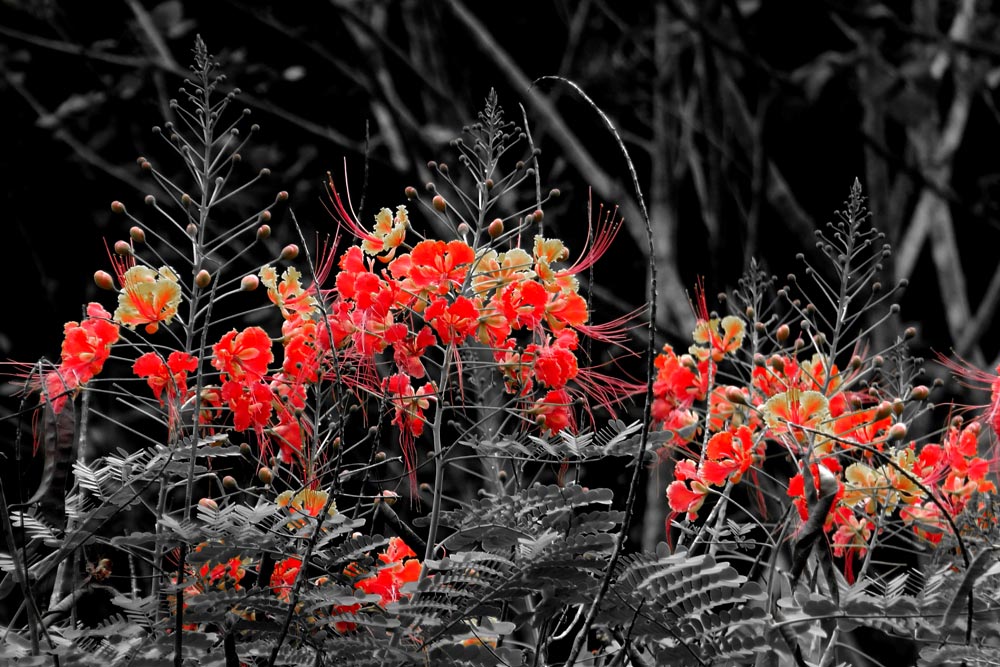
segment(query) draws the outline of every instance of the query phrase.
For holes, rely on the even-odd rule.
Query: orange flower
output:
[[[146,324],[145,331],[150,334],[157,331],[160,322],[170,324],[177,312],[181,297],[181,288],[176,275],[169,267],[163,266],[157,271],[145,266],[133,266],[124,271],[124,262],[116,262],[115,266],[122,289],[119,293],[119,303],[114,315],[114,320],[132,329],[139,324]]]
[[[418,581],[422,567],[420,561],[415,558],[416,554],[403,540],[397,537],[392,537],[387,550],[377,556],[385,565],[376,575],[357,581],[355,587],[369,594],[376,594],[380,596],[379,605],[384,606],[401,598],[404,594],[400,590],[406,583]]]
[[[699,319],[692,335],[695,345],[690,346],[689,352],[700,360],[704,361],[710,358],[716,363],[721,362],[726,354],[732,354],[741,347],[746,325],[740,318],[733,316],[727,316],[720,321],[718,318],[707,319]],[[718,334],[721,325],[722,335]]]

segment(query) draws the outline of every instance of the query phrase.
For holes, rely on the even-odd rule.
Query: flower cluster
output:
[[[59,367],[45,374],[42,381],[43,398],[52,408],[55,413],[61,412],[70,396],[101,371],[110,354],[111,348],[119,339],[119,327],[111,321],[111,315],[98,303],[89,303],[86,309],[87,317],[80,322],[67,322],[64,326],[64,334]]]

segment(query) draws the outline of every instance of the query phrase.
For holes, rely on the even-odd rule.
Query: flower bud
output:
[[[495,187],[495,182],[491,179],[487,179],[484,183],[487,190],[490,191]]]
[[[540,209],[533,212],[533,219],[536,224],[541,222],[544,218],[544,212]]]
[[[193,202],[192,198],[186,193],[182,193],[180,200],[183,206],[190,206]]]
[[[784,371],[785,366],[784,361],[781,357],[777,355],[773,355],[769,360],[769,364],[773,370],[780,373]]]
[[[499,218],[495,218],[489,225],[487,229],[489,235],[491,239],[496,239],[503,234],[504,228],[503,220]]]
[[[468,234],[471,230],[468,224],[463,222],[458,225],[457,229],[458,233],[464,236]]]
[[[901,399],[897,398],[891,403],[891,408],[894,415],[899,416],[903,413],[905,407],[904,403]]]
[[[216,501],[210,498],[201,498],[197,503],[202,507],[212,511],[218,511],[219,509],[218,505]]]
[[[124,204],[116,200],[112,202],[111,207],[112,212],[116,214],[124,214],[126,210]]]
[[[209,286],[212,278],[210,273],[207,270],[203,269],[196,274],[194,281],[197,287],[203,289]]]
[[[134,243],[145,243],[145,233],[143,229],[137,226],[132,226],[129,231],[130,237]]]
[[[417,197],[417,192],[415,188],[411,186],[407,186],[404,190],[404,194],[407,199],[411,200]]]
[[[258,478],[263,484],[268,485],[273,481],[273,473],[270,468],[266,467],[261,467],[258,473]]]
[[[134,254],[131,246],[128,242],[121,240],[115,242],[114,249],[115,253],[121,256],[128,256]]]
[[[276,201],[281,202],[283,202],[287,200],[289,196],[287,192],[288,191],[280,191],[276,196]]]
[[[375,462],[381,463],[385,461],[387,457],[386,453],[383,451],[377,451],[374,457]]]
[[[929,388],[923,385],[919,385],[912,388],[910,393],[910,397],[912,400],[923,401],[927,399],[929,395]]]
[[[889,429],[888,436],[891,440],[901,440],[907,436],[907,426],[902,423],[896,423]]]
[[[738,387],[731,387],[733,386],[727,388],[726,393],[726,398],[729,402],[738,405],[746,404],[746,397]]]
[[[244,442],[239,445],[241,455],[245,456],[249,456],[252,452],[251,448],[249,444]]]
[[[156,200],[154,196],[152,195],[147,195],[144,199],[144,203],[149,206],[152,206],[156,204]]]
[[[447,203],[445,199],[440,195],[436,195],[432,200],[432,205],[434,209],[441,213],[445,212],[447,207]]]
[[[241,280],[240,289],[243,291],[252,291],[256,290],[259,285],[259,278],[254,275],[247,275]]]
[[[887,401],[883,401],[876,407],[875,418],[876,420],[880,420],[888,418],[892,411],[892,405]]]
[[[397,493],[391,490],[385,489],[387,490],[383,490],[380,497],[376,497],[375,501],[376,503],[381,501],[390,506],[395,505],[399,497]]]
[[[267,223],[271,220],[272,216],[271,212],[268,210],[266,210],[261,212],[258,218],[259,222],[263,223]]]
[[[264,224],[259,227],[256,234],[257,240],[263,240],[269,238],[271,234],[271,229],[269,225]]]
[[[432,488],[430,484],[423,482],[418,487],[420,492],[425,493],[432,493]]]
[[[296,259],[299,253],[299,247],[295,244],[290,244],[285,246],[282,250],[280,254],[280,259],[290,261]]]
[[[550,190],[549,195],[550,198],[558,198],[561,196],[561,192],[558,188],[554,188]]]
[[[228,491],[234,491],[239,489],[238,484],[235,478],[231,476],[227,475],[222,480],[223,487]]]
[[[112,277],[107,271],[99,270],[94,273],[94,282],[100,289],[107,290],[114,290],[114,282]]]
[[[198,229],[197,225],[193,223],[189,223],[186,227],[186,233],[192,238],[196,238]]]

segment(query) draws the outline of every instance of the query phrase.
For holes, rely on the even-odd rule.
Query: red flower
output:
[[[154,395],[162,404],[164,400],[162,394],[166,390],[168,400],[173,400],[179,397],[183,400],[187,393],[187,373],[196,371],[198,364],[198,359],[185,352],[175,351],[170,353],[166,364],[158,353],[152,352],[140,356],[133,365],[133,371],[138,377],[145,377]]]
[[[224,335],[220,341],[213,346],[214,357],[211,364],[223,374],[223,379],[246,382],[260,381],[267,372],[268,367],[273,360],[272,343],[266,332],[261,327],[249,327],[238,333],[235,329]]]
[[[571,330],[563,330],[556,338],[554,342],[538,345],[529,345],[525,351],[525,357],[532,356],[534,361],[533,365],[534,375],[541,383],[551,388],[558,389],[563,387],[578,374],[579,370],[576,357],[573,351],[577,348],[578,341],[575,333]]]
[[[535,403],[531,411],[536,415],[536,420],[543,431],[554,434],[572,425],[573,417],[570,408],[572,400],[565,389],[557,389],[548,392],[544,397]]]
[[[708,487],[702,480],[700,474],[693,461],[686,459],[678,462],[674,469],[675,480],[668,485],[666,493],[669,505],[674,512],[681,513],[687,513],[689,520],[697,519],[697,513],[703,504],[708,492]]]
[[[450,305],[445,298],[436,298],[424,312],[424,318],[436,331],[444,344],[461,343],[468,336],[474,334],[478,325],[479,314],[471,300],[463,296],[458,296]]]
[[[380,596],[379,605],[384,606],[403,597],[400,588],[407,583],[417,581],[421,571],[421,563],[415,558],[416,554],[405,543],[402,539],[395,537],[390,540],[388,550],[377,557],[387,566],[379,570],[376,575],[355,582],[355,587],[369,594],[376,594]]]
[[[58,413],[63,409],[69,394],[88,382],[101,371],[105,362],[109,356],[111,347],[119,339],[119,327],[110,321],[110,315],[100,304],[91,302],[87,307],[87,317],[80,322],[67,322],[64,326],[64,338],[61,351],[61,362],[57,370],[47,373],[43,380],[43,398],[52,405],[54,412]]]
[[[227,401],[234,417],[234,428],[238,431],[243,431],[252,426],[259,431],[266,427],[270,418],[274,397],[268,385],[258,382],[244,384],[232,381],[223,382],[221,396],[223,400]]]
[[[289,602],[292,588],[302,566],[302,562],[300,558],[296,557],[289,557],[276,564],[272,573],[270,580],[270,587],[280,600]]]
[[[709,441],[706,448],[706,459],[703,464],[701,474],[702,478],[707,482],[717,485],[724,484],[728,477],[733,484],[737,484],[753,463],[755,447],[751,430],[745,426],[740,426],[734,431],[728,431],[715,434]]]
[[[426,240],[417,244],[410,254],[409,278],[418,290],[443,295],[454,289],[461,289],[470,265],[475,259],[475,251],[463,241],[455,240],[446,243],[439,240]]]
[[[425,349],[435,343],[436,339],[432,330],[425,325],[415,336],[411,335],[393,344],[394,354],[394,359],[401,373],[408,375],[415,379],[425,378],[426,372],[421,359]]]
[[[534,328],[539,325],[544,315],[549,296],[543,286],[533,280],[522,280],[508,285],[500,291],[499,302],[505,316],[512,326],[519,327]]]

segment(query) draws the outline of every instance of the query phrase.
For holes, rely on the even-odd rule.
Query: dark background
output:
[[[527,87],[535,78],[556,74],[576,82],[617,125],[636,167],[655,231],[660,282],[658,326],[664,340],[685,348],[694,321],[687,295],[702,276],[710,295],[733,288],[751,260],[780,276],[802,268],[797,252],[816,262],[813,233],[841,208],[856,177],[865,189],[876,224],[899,252],[885,263],[886,283],[908,278],[900,326],[917,325],[917,353],[955,352],[991,370],[1000,351],[995,313],[1000,294],[998,180],[1000,48],[996,7],[990,2],[802,2],[795,0],[722,0],[619,3],[602,0],[485,3],[454,0],[384,2],[339,0],[308,3],[199,2],[132,0],[100,3],[5,0],[0,6],[0,154],[6,295],[0,327],[0,356],[21,361],[58,357],[63,322],[79,317],[82,303],[98,299],[111,310],[113,299],[92,285],[92,271],[109,268],[104,245],[124,236],[130,223],[111,214],[110,201],[120,200],[141,219],[152,219],[142,197],[158,189],[135,165],[136,156],[146,156],[164,173],[182,178],[180,161],[150,128],[173,117],[169,106],[191,61],[195,34],[202,35],[262,130],[244,153],[247,177],[267,166],[273,175],[238,205],[248,210],[268,203],[279,189],[290,192],[290,205],[308,229],[330,234],[336,230],[323,205],[325,172],[343,181],[345,159],[356,206],[363,189],[365,223],[377,208],[404,203],[403,187],[427,182],[427,159],[455,161],[449,143],[474,116],[494,87],[509,118],[522,125],[521,103],[540,155],[543,188],[560,187],[563,197],[546,208],[546,228],[578,250],[585,235],[588,187],[596,202],[620,203],[627,223],[608,259],[595,269],[595,307],[598,321],[613,318],[645,302],[647,249],[625,160],[595,111],[566,85],[546,81]],[[296,240],[284,207],[273,224],[279,242]],[[982,393],[958,398],[982,404]]]

